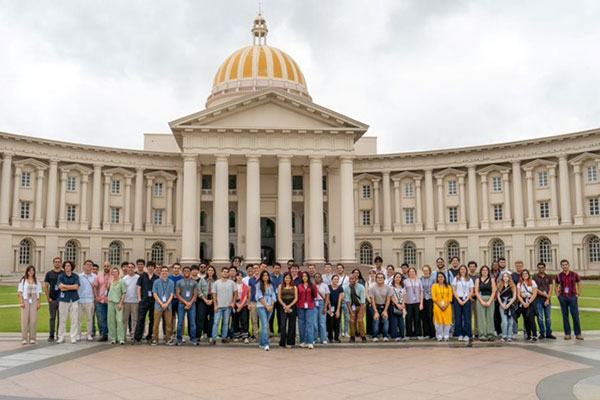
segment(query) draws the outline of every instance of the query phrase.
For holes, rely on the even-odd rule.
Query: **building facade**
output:
[[[0,181],[0,274],[20,273],[30,263],[45,271],[56,254],[80,264],[85,258],[116,263],[141,257],[168,264],[178,261],[188,264],[210,258],[214,264],[227,264],[233,255],[242,255],[246,261],[297,261],[321,264],[328,261],[369,265],[377,254],[394,265],[404,262],[417,266],[434,263],[435,258],[456,256],[488,264],[502,256],[510,263],[521,259],[528,268],[543,260],[554,270],[562,258],[570,259],[574,269],[586,275],[600,273],[600,129],[519,142],[447,150],[377,155],[375,137],[364,136],[369,126],[313,102],[299,66],[287,53],[266,44],[268,29],[263,16],[257,16],[252,29],[253,44],[233,52],[217,71],[205,109],[170,123],[171,134],[147,134],[143,151],[97,147],[0,133],[1,170]]]

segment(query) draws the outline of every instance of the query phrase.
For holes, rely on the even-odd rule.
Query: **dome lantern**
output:
[[[253,23],[253,27],[251,31],[253,36],[253,45],[266,45],[266,40],[268,32],[268,27],[267,29],[266,21],[262,15],[260,11],[259,12]]]

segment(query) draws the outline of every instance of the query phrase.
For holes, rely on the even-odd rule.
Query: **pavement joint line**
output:
[[[543,379],[539,382],[536,388],[536,393],[539,399],[544,400],[551,400],[555,399],[568,400],[578,400],[578,399],[574,392],[574,386],[583,379],[600,374],[600,368],[591,367],[591,368],[580,369],[554,374]]]

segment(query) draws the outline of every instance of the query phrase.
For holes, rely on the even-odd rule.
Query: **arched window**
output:
[[[164,263],[165,247],[163,243],[159,242],[154,242],[151,248],[151,260],[158,264],[164,265]]]
[[[234,211],[230,211],[229,214],[229,232],[231,233],[235,233],[236,231],[236,215]]]
[[[457,241],[453,240],[451,240],[447,242],[446,247],[447,260],[451,260],[453,256],[454,257],[459,257],[460,259],[460,247]]]
[[[594,235],[594,236],[589,237],[587,245],[588,249],[588,261],[591,263],[600,263],[600,239],[599,237]]]
[[[235,256],[235,244],[230,242],[229,245],[229,257],[231,261]]]
[[[28,239],[24,239],[20,241],[19,250],[19,265],[30,265],[31,263],[31,255],[33,246],[32,245],[31,241]]]
[[[111,242],[108,248],[108,260],[107,260],[111,265],[116,266],[120,265],[122,261],[122,246],[119,242],[115,241]]]
[[[505,257],[505,248],[504,243],[502,240],[498,239],[494,239],[491,243],[491,262],[495,262],[496,261],[500,258]]]
[[[65,261],[70,261],[76,264],[77,266],[77,261],[78,247],[76,242],[72,240],[69,240],[65,245],[64,253],[64,257],[63,257]]]
[[[201,211],[200,214],[200,231],[203,232],[207,232],[207,215],[205,211]]]
[[[407,242],[404,246],[403,251],[403,262],[413,266],[417,264],[416,249],[416,248],[415,244],[411,242]]]
[[[552,246],[551,242],[548,238],[544,237],[538,240],[538,261],[548,264],[552,264]]]
[[[367,265],[372,265],[373,255],[373,249],[371,244],[367,242],[363,242],[360,246],[359,256],[360,262],[360,264]]]

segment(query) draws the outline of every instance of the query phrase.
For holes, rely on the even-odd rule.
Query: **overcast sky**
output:
[[[600,1],[394,0],[382,1],[262,0],[262,8],[270,29],[268,43],[289,53],[302,68],[314,102],[371,125],[367,134],[379,137],[379,152],[396,152],[476,145],[553,135],[600,127]],[[258,6],[258,1],[186,1],[130,0],[66,1],[0,0],[0,131],[74,142],[129,148],[142,148],[144,132],[169,132],[168,122],[204,108],[216,70],[231,52],[251,43],[250,28]]]

